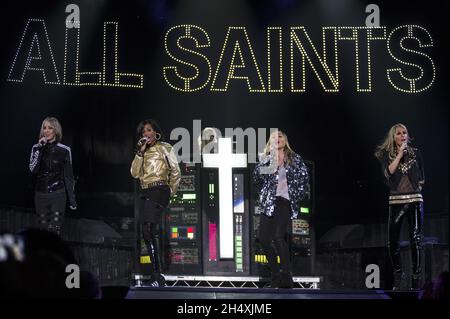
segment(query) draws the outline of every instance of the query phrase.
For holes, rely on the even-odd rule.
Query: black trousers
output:
[[[155,275],[161,273],[162,266],[161,259],[161,233],[160,226],[162,219],[162,215],[169,202],[170,194],[170,188],[167,186],[157,186],[143,192],[141,197],[142,207],[140,218],[140,224],[142,236],[149,254],[151,263],[151,273]]]
[[[60,235],[65,211],[67,197],[64,189],[62,189],[57,191],[50,193],[35,192],[35,207],[37,215],[37,219],[38,227],[49,231],[54,232]]]
[[[421,247],[423,218],[423,202],[414,202],[416,203],[398,204],[390,205],[389,208],[388,234],[389,238],[388,243],[389,253],[394,273],[402,273],[402,267],[399,242],[399,240],[402,223],[405,218],[408,220],[409,228],[409,232],[411,247],[413,274],[417,275],[421,273],[421,263],[422,265],[421,255],[422,245]]]
[[[291,215],[290,201],[281,197],[277,197],[275,201],[274,215],[270,217],[263,214],[261,215],[260,224],[260,236],[259,240],[266,256],[267,256],[269,266],[273,275],[274,274],[280,272],[288,273],[291,271],[290,266],[290,259],[289,248],[287,240],[287,233]],[[278,255],[280,259],[280,263],[278,266],[277,257]]]

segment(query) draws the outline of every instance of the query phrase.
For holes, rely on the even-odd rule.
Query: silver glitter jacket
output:
[[[253,174],[253,181],[258,195],[256,200],[261,212],[268,216],[272,216],[274,212],[274,205],[278,182],[278,170],[275,164],[271,173],[267,174],[261,173],[262,172],[267,171],[272,161],[271,156],[264,156],[255,167]],[[309,177],[306,165],[299,154],[293,153],[291,164],[285,163],[286,176],[287,180],[289,197],[291,204],[291,218],[293,219],[297,218],[301,200],[309,189]]]

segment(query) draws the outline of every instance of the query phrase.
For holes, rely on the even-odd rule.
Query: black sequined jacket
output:
[[[261,212],[268,216],[272,216],[274,212],[274,205],[278,183],[278,171],[275,166],[272,173],[266,174],[265,173],[270,166],[271,160],[269,156],[267,156],[256,165],[253,174],[253,182],[254,182],[257,194],[257,204],[259,207]],[[294,219],[297,217],[300,205],[300,201],[308,190],[309,184],[309,177],[306,165],[299,154],[294,153],[290,164],[286,162],[285,166],[288,190],[291,206],[291,218]]]

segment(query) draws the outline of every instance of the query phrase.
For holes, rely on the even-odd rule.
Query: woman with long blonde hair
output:
[[[386,183],[390,189],[389,204],[388,231],[388,248],[393,270],[394,281],[393,290],[399,290],[405,277],[401,262],[399,240],[400,233],[403,220],[407,217],[410,230],[410,235],[413,270],[412,268],[411,289],[418,289],[421,272],[421,236],[423,220],[423,198],[421,193],[424,182],[424,166],[422,156],[420,150],[410,145],[411,139],[405,125],[399,123],[392,126],[388,132],[384,140],[376,149],[375,155],[381,164]]]
[[[286,134],[279,130],[271,134],[259,162],[256,166],[253,175],[256,190],[258,194],[257,203],[261,212],[259,240],[267,258],[271,272],[271,279],[270,288],[293,288],[292,274],[290,265],[288,244],[286,238],[290,219],[296,218],[299,210],[300,201],[308,190],[309,178],[307,168],[300,155],[296,154],[290,146]],[[281,258],[278,266],[277,256]]]

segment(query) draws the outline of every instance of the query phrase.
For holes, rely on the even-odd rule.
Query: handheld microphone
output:
[[[407,162],[408,160],[408,151],[406,146],[405,149],[403,151],[403,158],[402,158],[404,162]]]
[[[39,141],[39,146],[42,147],[46,145],[47,144],[47,140],[44,136],[44,138],[41,138]]]
[[[149,139],[146,137],[141,138],[138,142],[138,145],[139,149],[141,147],[148,142]]]
[[[407,146],[408,148],[407,143],[404,143],[405,147],[406,146],[403,151],[403,154],[406,155],[407,153]]]

